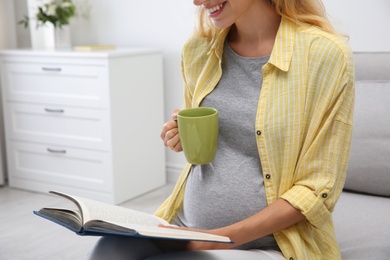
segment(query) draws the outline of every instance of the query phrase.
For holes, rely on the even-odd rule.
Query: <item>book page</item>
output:
[[[133,210],[126,208],[92,200],[83,198],[73,196],[80,203],[82,208],[87,208],[87,211],[83,210],[84,218],[84,223],[85,223],[91,220],[100,220],[108,222],[114,222],[124,224],[131,224],[153,226],[157,226],[160,224],[168,225],[168,222],[151,214]]]
[[[180,239],[198,240],[207,241],[213,241],[229,243],[231,242],[230,238],[201,232],[193,231],[178,229],[164,228],[166,227],[149,226],[130,224],[125,224],[120,226],[122,226],[126,228],[135,230],[141,235],[149,237],[173,238]],[[115,225],[119,225],[119,223],[111,222]]]
[[[95,231],[105,231],[114,233],[117,232],[124,234],[135,234],[137,233],[142,236],[151,237],[171,238],[197,240],[227,242],[231,242],[229,238],[205,233],[170,228],[158,227],[159,224],[168,225],[170,224],[162,219],[154,215],[126,208],[93,200],[65,194],[57,192],[50,192],[68,199],[74,202],[80,210],[83,216],[83,226],[92,232]]]

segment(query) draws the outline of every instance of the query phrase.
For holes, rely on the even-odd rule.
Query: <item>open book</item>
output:
[[[168,222],[156,216],[122,207],[108,204],[89,199],[73,196],[58,192],[50,191],[50,193],[57,195],[69,200],[74,203],[74,209],[48,208],[43,208],[38,211],[34,211],[35,214],[67,228],[79,235],[87,235],[100,236],[111,235],[132,236],[153,238],[166,239],[193,240],[216,242],[232,243],[228,237],[220,236],[199,232],[167,228],[165,227],[158,227],[159,224],[170,225]]]

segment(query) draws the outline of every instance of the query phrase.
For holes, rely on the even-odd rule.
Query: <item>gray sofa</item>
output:
[[[390,260],[390,53],[355,53],[356,93],[354,120],[354,128],[350,159],[345,187],[333,214],[337,238],[341,251],[343,259]]]

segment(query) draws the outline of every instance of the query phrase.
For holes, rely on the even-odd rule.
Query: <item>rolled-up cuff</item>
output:
[[[320,193],[316,194],[308,188],[304,186],[297,185],[293,187],[281,196],[281,198],[287,201],[294,207],[297,209],[299,209],[306,218],[313,226],[317,228],[321,228],[328,220],[331,216],[331,213],[326,206],[324,202],[329,196],[329,190],[324,190]]]

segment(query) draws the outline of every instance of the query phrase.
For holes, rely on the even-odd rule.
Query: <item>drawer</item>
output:
[[[23,104],[7,102],[6,119],[8,123],[6,125],[7,138],[17,140],[42,143],[49,143],[66,146],[110,151],[110,127],[109,112],[106,110],[78,108],[62,106],[27,104]]]
[[[32,102],[67,105],[87,107],[108,108],[108,84],[107,67],[102,65],[97,66],[85,65],[59,64],[52,63],[40,64],[28,63],[26,64],[9,62],[4,65],[4,84],[7,100],[27,102]]]
[[[112,191],[112,183],[111,179],[112,175],[110,171],[111,167],[111,163],[109,154],[104,152],[92,151],[58,146],[23,143],[12,141],[7,142],[7,151],[10,180],[10,186],[12,187],[14,181],[27,181],[38,182],[44,184],[58,184],[65,186],[107,192]]]

